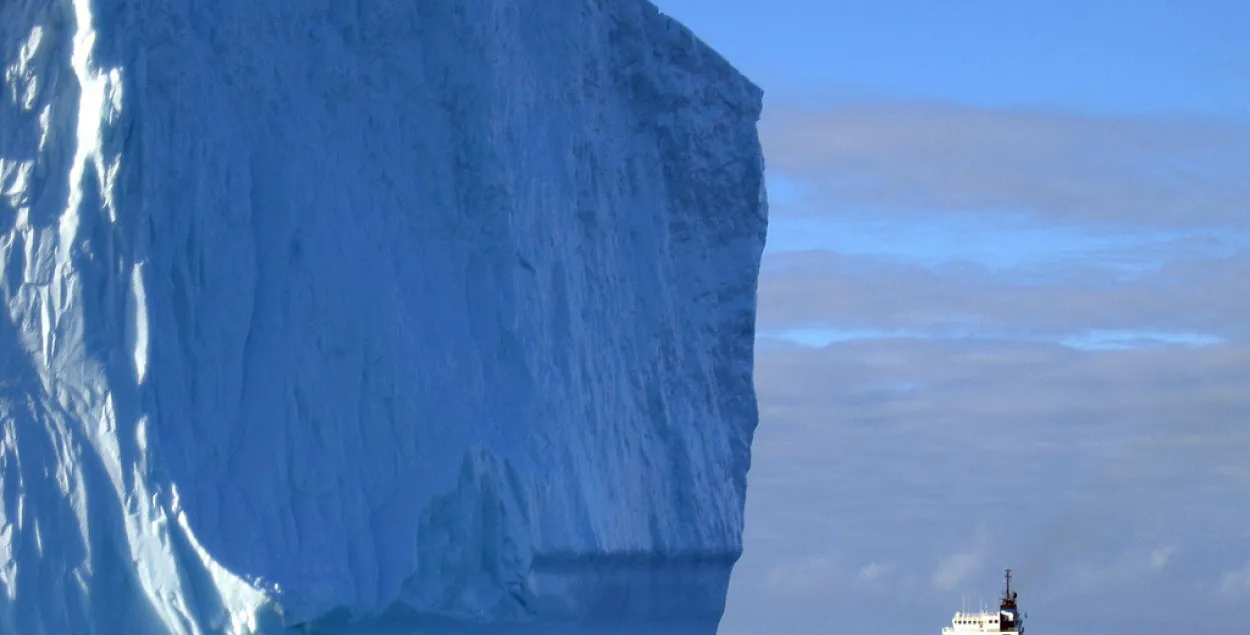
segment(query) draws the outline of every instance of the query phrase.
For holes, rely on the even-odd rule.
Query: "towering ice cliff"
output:
[[[689,33],[643,0],[214,0],[1,0],[0,5],[0,299],[0,635],[323,633],[713,633],[740,545],[746,474],[756,411],[751,375],[756,276],[767,221],[756,123],[761,92]]]

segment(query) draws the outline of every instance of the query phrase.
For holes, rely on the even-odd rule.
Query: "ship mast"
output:
[[[1005,572],[1005,590],[1000,603],[1000,609],[1016,609],[1016,600],[1017,594],[1011,590],[1011,583],[1012,571],[1009,567]]]
[[[1012,569],[1006,569],[1005,576],[1005,588],[1000,603],[999,623],[1001,632],[1014,632],[1022,635],[1024,631],[1023,616],[1019,614],[1017,604],[1018,593],[1011,589]]]

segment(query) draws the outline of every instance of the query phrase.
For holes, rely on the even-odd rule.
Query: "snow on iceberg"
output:
[[[325,633],[714,633],[739,549],[749,448],[757,417],[751,373],[756,279],[767,221],[757,129],[762,93],[692,35],[644,0],[492,0],[364,1],[8,0],[0,4],[0,299],[0,621],[2,635]]]

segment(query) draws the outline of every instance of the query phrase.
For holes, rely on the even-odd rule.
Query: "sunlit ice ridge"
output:
[[[767,217],[757,125],[762,92],[684,28],[644,1],[432,0],[412,3],[134,0],[8,0],[0,4],[0,299],[0,635],[339,633],[715,633],[741,543],[747,470],[757,414],[752,375],[757,280]]]

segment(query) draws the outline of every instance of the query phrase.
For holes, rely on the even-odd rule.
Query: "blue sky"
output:
[[[1224,617],[1250,602],[1250,489],[1250,350],[1245,318],[1250,309],[1250,12],[1247,0],[1181,3],[1150,0],[977,2],[754,0],[659,0],[660,9],[687,24],[766,91],[761,133],[768,167],[772,221],[761,281],[756,376],[762,412],[748,494],[745,553],[736,571],[721,632],[729,635],[879,632],[883,618],[898,635],[935,633],[964,602],[993,601],[1003,567],[1014,566],[1034,629],[1064,635],[1130,631],[1145,634],[1225,628]]]
[[[793,98],[831,89],[910,98],[941,99],[988,107],[1049,107],[1103,114],[1184,114],[1242,116],[1250,115],[1250,57],[1243,40],[1250,23],[1245,0],[1207,0],[1185,3],[1156,0],[1104,0],[1100,2],[1022,0],[1018,2],[894,0],[831,3],[818,0],[722,0],[663,0],[657,6],[686,25],[777,98]]]

